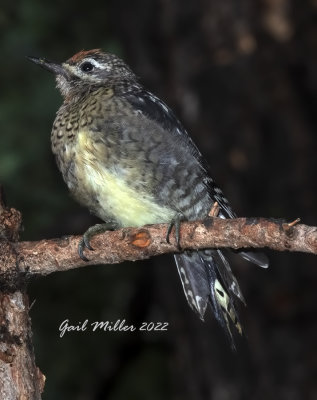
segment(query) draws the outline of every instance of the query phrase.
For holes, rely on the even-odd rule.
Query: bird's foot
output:
[[[170,243],[170,235],[173,227],[175,226],[175,232],[176,242],[178,250],[181,250],[180,241],[180,229],[181,221],[185,220],[183,214],[179,213],[174,216],[174,217],[171,221],[168,228],[166,236],[166,239],[167,243]]]
[[[84,254],[85,247],[86,248],[92,251],[93,249],[90,244],[90,240],[96,235],[100,233],[103,233],[110,230],[114,230],[118,227],[115,223],[111,222],[106,223],[93,225],[84,233],[82,238],[79,243],[78,248],[78,253],[80,258],[84,261],[89,261],[89,260]]]

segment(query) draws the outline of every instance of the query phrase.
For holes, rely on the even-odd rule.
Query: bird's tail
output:
[[[231,270],[230,265],[220,250],[205,250],[203,251],[198,251],[175,254],[175,259],[187,301],[192,309],[199,314],[200,318],[203,320],[208,303],[210,303],[216,318],[225,331],[234,349],[233,337],[231,330],[232,324],[241,335],[242,329],[234,304],[235,297],[238,298],[245,304],[245,302],[237,281]]]

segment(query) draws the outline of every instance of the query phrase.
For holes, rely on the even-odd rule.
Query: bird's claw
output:
[[[117,226],[113,223],[110,222],[102,224],[97,224],[89,228],[84,234],[78,245],[78,252],[79,256],[82,260],[86,262],[90,260],[84,255],[84,250],[87,249],[91,251],[95,250],[94,249],[90,244],[90,239],[97,234],[102,233],[106,231],[115,229],[116,227]]]
[[[88,240],[85,233],[79,243],[78,248],[78,252],[79,256],[82,260],[87,262],[89,260],[84,254],[85,247],[86,248],[90,250],[92,250],[94,249],[90,246],[89,239]]]
[[[166,236],[166,240],[170,245],[170,235],[173,228],[174,225],[175,227],[175,233],[176,243],[178,250],[181,250],[180,241],[180,228],[181,220],[184,218],[182,214],[177,214],[172,220],[169,225],[168,228]]]
[[[93,250],[94,250],[90,244],[90,238],[88,234],[86,232],[83,236],[83,243],[86,248],[92,251]]]

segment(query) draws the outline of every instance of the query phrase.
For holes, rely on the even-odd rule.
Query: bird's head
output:
[[[84,92],[90,88],[96,86],[104,86],[111,85],[118,81],[130,81],[137,80],[136,76],[126,64],[121,59],[114,55],[109,53],[105,53],[98,49],[86,51],[80,51],[62,64],[58,64],[50,61],[44,58],[28,57],[29,60],[52,72],[56,75],[57,86],[64,98],[80,93]]]

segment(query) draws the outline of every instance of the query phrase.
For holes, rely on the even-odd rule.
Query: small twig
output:
[[[218,202],[215,202],[212,207],[208,215],[208,216],[213,217],[217,217],[219,213],[220,208]]]
[[[300,218],[295,219],[293,222],[288,223],[288,226],[291,227],[295,226],[296,225],[300,222]]]

